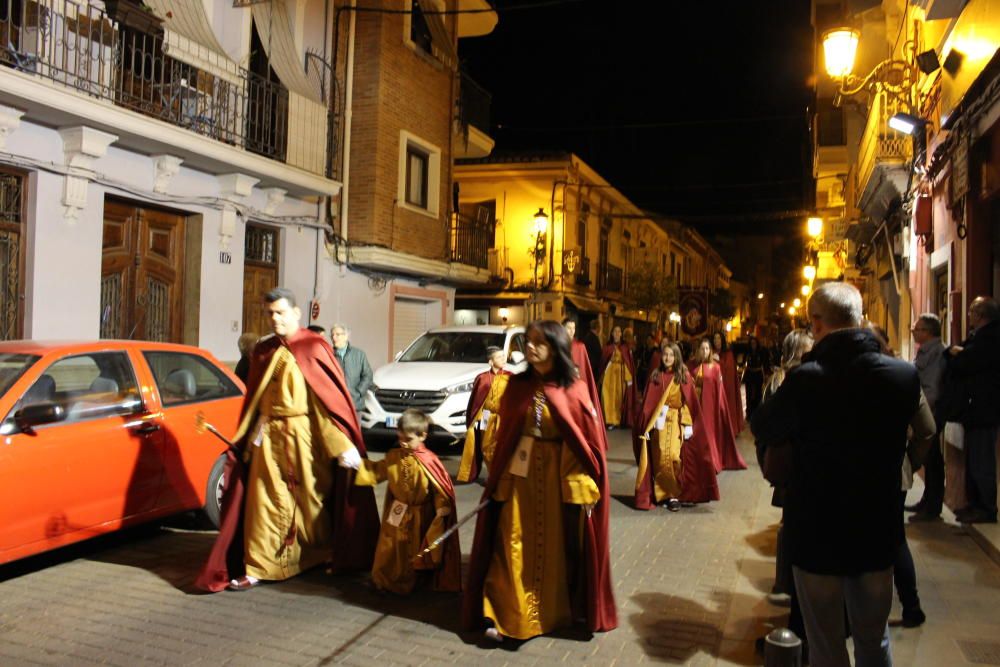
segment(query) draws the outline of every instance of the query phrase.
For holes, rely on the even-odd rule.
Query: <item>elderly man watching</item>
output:
[[[363,350],[349,344],[350,330],[345,325],[337,323],[331,327],[331,337],[336,358],[342,367],[351,397],[357,411],[361,410],[364,404],[364,396],[373,383],[373,372],[366,355]]]
[[[919,347],[914,360],[920,379],[922,390],[931,409],[935,408],[942,389],[946,367],[945,348],[941,340],[941,323],[939,317],[932,313],[924,313],[917,320],[911,329],[913,340]],[[915,505],[906,507],[908,511],[916,512],[912,520],[920,521],[938,518],[941,512],[944,497],[945,475],[943,455],[939,443],[935,442],[930,449],[924,465],[925,475],[925,488],[922,498]]]
[[[949,366],[961,383],[967,402],[960,419],[963,426],[966,457],[966,488],[970,505],[955,512],[956,518],[963,523],[996,523],[998,514],[997,501],[996,444],[1000,427],[1000,305],[992,298],[980,296],[973,300],[969,310],[969,325],[972,332],[962,345],[949,348],[948,353],[952,357]]]
[[[881,353],[881,344],[872,332],[862,328],[862,300],[859,291],[848,283],[825,283],[814,292],[807,307],[816,344],[800,366],[790,371],[776,393],[754,412],[750,425],[756,438],[768,446],[788,445],[794,448],[786,498],[784,523],[789,557],[805,623],[812,665],[849,665],[844,617],[846,606],[854,641],[854,655],[859,665],[892,665],[887,623],[893,596],[892,568],[904,534],[900,498],[900,473],[907,442],[907,428],[920,406],[921,385],[915,366]]]

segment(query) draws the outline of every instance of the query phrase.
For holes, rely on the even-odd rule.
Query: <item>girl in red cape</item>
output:
[[[664,340],[656,357],[662,362],[651,372],[633,433],[633,445],[638,467],[634,505],[636,509],[649,510],[662,503],[671,511],[678,511],[683,503],[702,503],[720,499],[715,468],[694,384],[684,363],[678,346]],[[667,406],[667,414],[661,426],[657,419],[662,406]]]
[[[501,417],[494,458],[491,463],[483,498],[488,503],[478,516],[463,600],[463,623],[468,630],[486,630],[487,637],[499,641],[506,637],[524,640],[582,621],[589,631],[608,631],[618,626],[611,580],[608,535],[610,490],[607,473],[605,432],[585,384],[579,380],[565,329],[554,321],[536,321],[528,327],[526,356],[530,369],[511,378],[500,405]]]
[[[716,471],[745,469],[746,465],[737,449],[722,378],[721,366],[712,360],[712,350],[711,341],[706,338],[701,340],[695,351],[695,357],[689,365],[699,397],[706,434],[711,447]]]
[[[616,426],[629,426],[630,417],[634,411],[636,399],[634,385],[635,367],[630,347],[623,341],[621,326],[614,326],[609,341],[602,350],[600,378],[600,392],[603,409],[604,420],[609,430]]]
[[[723,333],[717,332],[712,335],[712,345],[714,354],[717,355],[723,378],[723,384],[728,403],[731,424],[734,434],[739,434],[745,426],[745,414],[740,389],[741,385],[734,355],[727,342]]]

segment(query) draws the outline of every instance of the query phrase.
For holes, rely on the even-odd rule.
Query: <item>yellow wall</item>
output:
[[[960,68],[954,76],[942,71],[941,117],[943,121],[951,114],[971,85],[1000,47],[1000,3],[995,0],[971,0],[965,8],[939,54],[942,63],[953,48],[964,55]],[[932,48],[937,44],[929,44],[926,48]],[[947,23],[944,21],[936,21],[929,24],[938,23]]]

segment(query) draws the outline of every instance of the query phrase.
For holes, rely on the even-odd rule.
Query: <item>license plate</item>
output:
[[[387,416],[385,422],[386,428],[395,428],[398,421],[398,417],[394,416]]]

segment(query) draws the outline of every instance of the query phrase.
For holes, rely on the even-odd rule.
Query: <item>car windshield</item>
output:
[[[5,394],[9,389],[24,373],[29,368],[41,358],[36,355],[4,353],[0,353],[0,395]]]
[[[400,357],[399,362],[442,362],[465,363],[486,363],[486,349],[490,346],[503,347],[505,335],[501,333],[491,333],[468,331],[448,331],[446,332],[427,332],[415,341]]]

